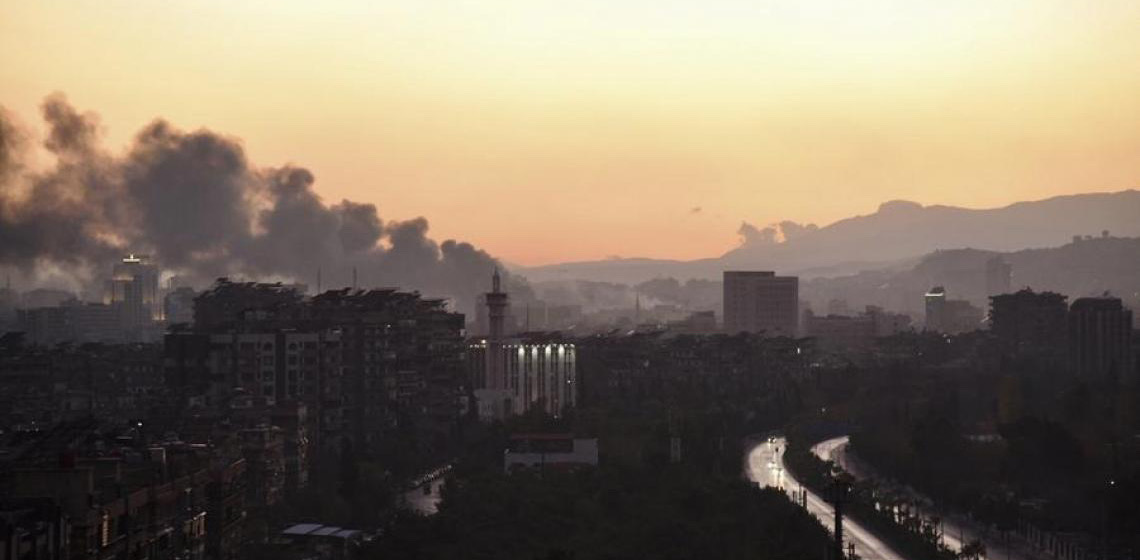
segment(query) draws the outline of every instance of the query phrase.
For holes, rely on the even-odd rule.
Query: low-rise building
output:
[[[504,468],[507,473],[521,469],[547,469],[564,470],[598,465],[598,440],[594,438],[577,438],[570,434],[517,434],[511,436],[509,447],[504,455]]]

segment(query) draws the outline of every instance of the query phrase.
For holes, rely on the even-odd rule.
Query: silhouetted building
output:
[[[996,295],[990,298],[991,304],[990,320],[992,333],[1008,352],[1038,354],[1055,352],[1064,348],[1066,326],[1066,296],[1051,292],[1035,292],[1027,288],[1011,294]]]
[[[1070,362],[1073,373],[1079,377],[1091,381],[1132,382],[1131,376],[1133,369],[1132,312],[1123,306],[1119,298],[1102,297],[1098,298],[1080,298],[1073,302],[1068,312],[1068,335]]]
[[[230,329],[244,321],[267,317],[274,310],[299,303],[303,297],[294,288],[277,283],[234,282],[222,277],[210,288],[194,299],[194,325],[196,330],[205,331],[215,331],[219,329]]]
[[[207,513],[215,510],[235,489],[211,492],[212,475],[240,460],[208,445],[190,445],[182,443],[145,444],[125,431],[87,419],[64,423],[32,436],[31,440],[15,451],[6,470],[6,499],[18,504],[40,503],[36,516],[49,526],[37,531],[37,549],[54,554],[62,543],[63,555],[29,553],[18,558],[63,558],[89,560],[116,558],[150,558],[158,560],[205,557],[209,548]],[[240,501],[230,502],[234,555],[240,547],[243,510]],[[211,554],[210,558],[232,558],[233,554]]]
[[[1008,293],[1010,292],[1012,279],[1012,267],[1002,256],[995,256],[986,261],[986,287],[987,295],[991,296]]]
[[[67,291],[44,288],[38,288],[23,293],[21,300],[20,307],[27,309],[46,307],[56,307],[60,305],[64,302],[75,298],[75,295]]]
[[[942,286],[936,286],[925,294],[925,330],[950,334],[957,334],[976,330],[984,326],[983,321],[984,315],[983,311],[966,300],[949,300],[946,291]]]
[[[704,335],[715,334],[718,330],[716,319],[715,311],[698,311],[692,313],[684,319],[677,321],[672,321],[668,323],[668,330],[680,334]]]
[[[7,285],[0,289],[0,332],[4,332],[14,328],[17,320],[17,316],[16,311],[19,306],[19,294]]]
[[[724,331],[729,334],[744,332],[753,333],[762,333],[772,336],[795,336],[797,332],[798,316],[798,277],[777,276],[772,271],[724,271],[723,276]]]
[[[62,510],[51,499],[26,499],[0,505],[0,560],[65,560],[69,558],[67,537],[70,530],[70,525]]]
[[[108,343],[123,341],[125,333],[120,327],[116,310],[109,305],[81,302],[71,299],[58,306],[25,309],[17,310],[17,326],[27,334],[27,342],[34,345],[49,346],[65,342],[101,342]]]
[[[867,315],[853,316],[831,314],[824,316],[817,316],[807,311],[804,315],[805,323],[804,327],[806,335],[815,339],[820,348],[833,351],[840,350],[855,350],[867,347],[875,337],[875,325],[873,319]]]
[[[874,336],[879,337],[891,336],[903,332],[908,331],[912,329],[912,320],[910,316],[905,314],[885,311],[881,307],[868,305],[865,309],[864,314],[872,320],[874,327]]]
[[[866,348],[878,337],[890,336],[908,330],[910,326],[910,316],[887,312],[877,306],[867,306],[864,312],[854,316],[830,314],[823,316],[816,316],[809,309],[803,314],[805,335],[814,338],[820,348],[831,351],[850,350],[860,350]]]
[[[187,342],[184,349],[167,353],[167,378],[201,386],[203,381],[188,381],[204,364],[214,398],[231,400],[231,406],[264,407],[295,399],[307,405],[308,432],[322,449],[339,450],[345,438],[351,439],[355,449],[365,452],[383,445],[397,430],[414,432],[424,445],[434,445],[450,437],[460,415],[466,394],[464,368],[464,316],[447,310],[446,302],[392,289],[364,290],[331,290],[305,300],[293,289],[277,284],[234,283],[222,280],[195,300],[195,327],[191,333],[174,333],[168,340],[181,336],[206,335],[210,343]],[[193,353],[205,347],[207,357]]]
[[[357,558],[359,550],[365,541],[365,533],[359,530],[347,529],[337,526],[327,526],[314,523],[303,523],[289,526],[280,533],[280,548],[274,557],[290,559],[294,558],[310,560],[343,560]]]
[[[191,288],[183,286],[175,289],[166,295],[163,300],[164,316],[165,320],[168,325],[182,324],[192,324],[194,320],[194,301],[198,293]]]
[[[504,454],[504,470],[508,473],[518,470],[528,469],[545,470],[572,470],[577,468],[597,466],[599,461],[597,438],[577,438],[570,434],[515,434],[511,436],[508,449]]]
[[[111,279],[108,283],[107,295],[104,302],[115,308],[118,315],[119,325],[133,340],[146,340],[154,337],[148,331],[153,330],[155,322],[162,318],[162,310],[159,303],[158,290],[159,271],[157,267],[149,262],[148,257],[130,254],[114,265]]]

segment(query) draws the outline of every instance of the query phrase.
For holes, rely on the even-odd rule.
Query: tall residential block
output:
[[[724,271],[723,278],[724,331],[733,335],[740,332],[761,333],[773,336],[793,336],[797,335],[799,294],[798,289],[798,277],[788,276],[777,276],[771,271]]]
[[[1089,297],[1076,299],[1070,307],[1068,315],[1068,343],[1071,367],[1074,374],[1086,380],[1100,382],[1123,382],[1128,385],[1134,382],[1129,376],[1133,372],[1132,325],[1132,311],[1124,307],[1120,298],[1102,297]]]

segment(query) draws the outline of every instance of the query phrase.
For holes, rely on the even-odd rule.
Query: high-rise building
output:
[[[188,325],[194,322],[194,300],[197,295],[196,291],[189,287],[183,286],[175,289],[165,296],[163,302],[165,322],[169,325],[184,324]]]
[[[1132,323],[1132,311],[1124,307],[1120,299],[1107,297],[1093,298],[1078,298],[1072,303],[1068,313],[1068,342],[1071,368],[1074,374],[1089,381],[1135,381],[1127,378],[1133,372]]]
[[[944,287],[937,286],[930,289],[925,295],[925,322],[924,329],[928,331],[955,334],[974,331],[984,326],[984,312],[966,300],[950,300]]]
[[[731,334],[743,332],[762,333],[772,336],[796,336],[798,319],[798,277],[788,276],[777,276],[771,271],[724,271],[723,279],[724,332]]]
[[[1066,296],[1051,292],[1035,292],[1030,289],[1023,289],[1015,293],[992,296],[990,317],[991,329],[995,337],[1005,346],[1006,350],[1018,353],[1028,352],[1038,354],[1064,348],[1066,309]]]
[[[986,261],[986,285],[987,295],[991,296],[1008,293],[1011,289],[1012,277],[1012,267],[1002,256],[995,256]]]
[[[161,309],[158,299],[158,282],[159,272],[157,267],[149,262],[148,257],[130,254],[114,265],[111,279],[108,284],[108,293],[105,301],[118,309],[121,327],[128,330],[149,327],[153,322],[161,319]]]
[[[392,289],[362,290],[330,290],[306,300],[294,289],[275,284],[220,282],[196,298],[194,331],[168,335],[167,379],[185,379],[203,370],[227,388],[241,388],[244,396],[269,405],[298,400],[307,406],[311,430],[327,449],[337,449],[346,437],[359,449],[379,450],[397,429],[415,430],[419,442],[442,441],[449,437],[462,409],[464,395],[464,315],[448,311],[446,302]],[[189,340],[176,346],[180,337],[206,336],[209,341]]]
[[[924,324],[925,330],[940,332],[944,331],[943,324],[945,320],[946,292],[944,287],[937,286],[932,288],[924,294],[925,312],[925,320]]]

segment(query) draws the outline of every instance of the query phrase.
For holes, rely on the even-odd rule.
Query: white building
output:
[[[575,406],[577,385],[576,345],[558,340],[508,339],[498,346],[482,340],[468,344],[468,361],[480,418],[486,420],[503,418],[525,413],[538,407],[554,417],[560,416],[564,410]],[[496,379],[492,369],[484,365],[489,363],[501,366],[501,378]],[[488,352],[499,351],[498,359],[489,359]]]

